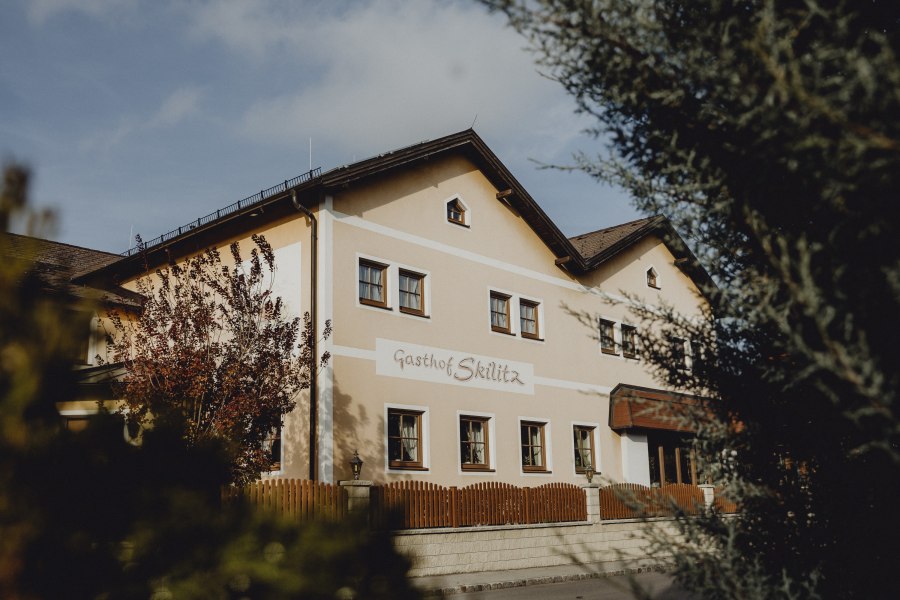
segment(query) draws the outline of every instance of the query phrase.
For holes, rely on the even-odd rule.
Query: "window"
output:
[[[466,210],[462,203],[459,199],[452,199],[446,204],[447,219],[449,222],[464,226],[467,226],[466,217]]]
[[[387,301],[385,291],[385,278],[387,267],[384,265],[364,260],[359,260],[359,301],[364,304],[382,307],[387,307]]]
[[[691,446],[690,439],[678,434],[666,432],[654,432],[648,435],[648,450],[651,485],[659,486],[676,483],[683,483],[694,484],[698,481],[695,456]]]
[[[686,368],[687,364],[686,363],[685,340],[674,336],[671,340],[671,354],[674,365],[679,368]]]
[[[615,347],[615,322],[604,319],[599,320],[601,352],[608,354],[618,354]]]
[[[654,268],[650,267],[646,272],[647,286],[654,288],[659,289],[658,281],[658,277],[657,273]]]
[[[80,415],[78,416],[63,416],[62,419],[63,429],[76,433],[86,430],[89,426],[92,415]]]
[[[635,358],[637,355],[637,349],[636,340],[637,336],[636,331],[636,327],[622,324],[621,328],[622,336],[622,347],[623,355],[628,358]]]
[[[419,315],[424,315],[424,275],[400,269],[399,274],[399,304],[401,312],[409,313]]]
[[[489,444],[489,417],[460,416],[460,462],[463,470],[486,470],[490,469]]]
[[[421,428],[422,412],[393,409],[388,409],[388,463],[390,468],[411,469],[422,469]]]
[[[573,429],[574,439],[574,456],[575,468],[577,473],[584,473],[588,466],[595,469],[594,448],[593,437],[594,427],[576,425]]]
[[[698,369],[703,366],[704,355],[703,354],[703,349],[701,345],[698,341],[692,340],[689,343],[690,347],[691,369]]]
[[[495,292],[490,292],[490,309],[491,327],[493,331],[511,334],[509,312],[510,297],[506,295]]]
[[[263,442],[262,448],[269,459],[269,471],[280,471],[282,464],[282,451],[281,426],[272,430],[267,438]]]
[[[521,441],[522,467],[524,471],[546,471],[545,434],[545,424],[534,422],[522,422],[520,426],[521,430]]]
[[[519,306],[520,310],[520,332],[523,338],[539,339],[538,303],[527,300],[520,300]]]

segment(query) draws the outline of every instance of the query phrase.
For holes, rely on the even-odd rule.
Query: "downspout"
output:
[[[309,392],[310,403],[309,412],[309,469],[308,478],[313,481],[317,479],[317,432],[318,422],[317,399],[317,373],[318,363],[317,338],[317,248],[318,244],[317,227],[317,220],[314,214],[299,202],[296,190],[291,190],[291,196],[292,202],[296,210],[302,213],[310,220],[311,226],[310,309],[310,316],[312,328],[311,345],[310,383]]]

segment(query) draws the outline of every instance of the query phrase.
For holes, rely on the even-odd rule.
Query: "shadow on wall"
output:
[[[364,406],[354,403],[351,395],[342,392],[339,383],[335,381],[333,392],[334,469],[333,467],[334,481],[351,480],[353,477],[349,462],[353,456],[354,451],[358,451],[360,457],[364,464],[361,479],[371,479],[383,451],[380,441],[381,436],[361,435],[366,431],[371,429],[372,418]],[[377,426],[383,428],[383,418]]]

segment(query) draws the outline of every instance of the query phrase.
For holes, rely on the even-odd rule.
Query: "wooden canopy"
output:
[[[682,432],[695,432],[690,416],[691,411],[701,403],[702,398],[693,395],[676,393],[624,384],[619,384],[610,392],[609,427],[617,431],[629,430],[638,428]]]

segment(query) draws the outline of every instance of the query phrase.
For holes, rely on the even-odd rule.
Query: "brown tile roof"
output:
[[[72,283],[73,277],[92,271],[122,259],[121,255],[63,243],[11,233],[3,232],[0,236],[0,254],[4,260],[13,260],[33,262],[35,273],[49,291],[69,293],[76,297],[87,298],[131,306],[135,304],[139,297],[128,291],[120,288],[116,290],[102,290]]]
[[[656,217],[649,217],[583,234],[568,239],[583,259],[588,260],[610,248],[618,242],[620,242],[643,227],[651,223]]]
[[[67,272],[72,276],[101,267],[121,258],[120,255],[48,240],[11,233],[3,233],[2,249],[5,257],[24,260],[32,260],[41,265]]]

